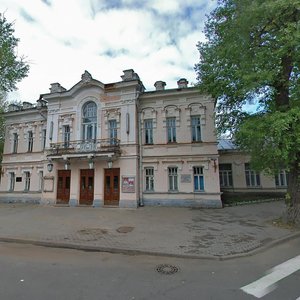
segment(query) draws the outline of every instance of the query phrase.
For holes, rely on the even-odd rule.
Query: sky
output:
[[[215,8],[217,0],[1,0],[0,10],[9,22],[14,22],[15,36],[20,39],[17,50],[19,56],[24,55],[30,66],[30,71],[27,77],[17,85],[18,90],[9,94],[8,100],[26,101],[34,103],[38,99],[40,94],[48,93],[51,83],[59,82],[64,88],[69,89],[81,80],[81,76],[85,70],[91,73],[92,77],[106,84],[121,81],[120,77],[125,69],[133,69],[139,76],[148,91],[154,90],[154,83],[159,80],[165,81],[168,88],[176,88],[179,78],[186,78],[191,86],[197,82],[194,65],[199,62],[199,53],[196,46],[198,41],[204,41],[203,29],[207,14]]]

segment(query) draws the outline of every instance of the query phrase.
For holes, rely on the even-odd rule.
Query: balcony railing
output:
[[[119,152],[120,147],[118,139],[95,139],[91,140],[81,140],[65,142],[57,143],[50,143],[49,155],[61,155],[79,153],[77,154],[84,153],[99,153],[112,152],[116,153]]]

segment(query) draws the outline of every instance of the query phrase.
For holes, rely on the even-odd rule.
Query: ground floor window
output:
[[[169,167],[168,170],[169,187],[169,191],[178,191],[178,180],[177,167]]]
[[[14,172],[10,172],[9,175],[9,181],[10,179],[9,187],[9,191],[14,191],[15,183],[15,174]]]
[[[245,164],[245,169],[246,185],[249,187],[259,187],[261,183],[260,182],[260,174],[250,168],[250,164],[248,163]]]
[[[154,168],[150,167],[145,169],[145,190],[148,191],[154,191]]]
[[[44,182],[43,181],[43,171],[40,171],[39,174],[39,191],[42,191],[43,189]]]
[[[204,191],[204,180],[203,171],[203,167],[193,167],[194,183],[194,191],[197,192]]]
[[[220,164],[219,166],[219,170],[220,186],[223,187],[231,187],[233,186],[232,171],[232,165],[230,164]]]
[[[25,174],[25,180],[24,191],[29,191],[30,189],[30,173],[31,172],[27,171],[23,173]]]
[[[284,170],[280,170],[278,174],[275,175],[275,181],[276,187],[282,187],[286,188],[288,185],[288,173]]]

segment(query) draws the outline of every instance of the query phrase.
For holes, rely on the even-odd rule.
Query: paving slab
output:
[[[139,254],[165,255],[196,258],[227,258],[252,254],[264,248],[293,237],[300,237],[300,231],[277,226],[276,221],[284,211],[284,204],[281,200],[276,202],[262,203],[216,209],[198,209],[167,207],[145,207],[134,209],[79,207],[69,207],[49,206],[15,203],[8,204],[0,203],[0,241],[23,242],[55,247],[62,247],[98,251]]]

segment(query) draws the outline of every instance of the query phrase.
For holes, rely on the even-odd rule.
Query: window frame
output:
[[[10,176],[9,187],[9,191],[12,192],[13,192],[15,188],[15,184],[16,176],[15,172],[9,172]]]
[[[261,184],[260,173],[256,172],[257,171],[252,170],[249,163],[245,163],[245,174],[246,186],[250,188],[257,188],[261,187]]]
[[[109,120],[108,121],[108,130],[109,142],[111,145],[115,145],[117,142],[118,131],[117,124],[117,120],[115,119],[111,119]]]
[[[97,114],[97,104],[93,101],[88,101],[83,105],[82,110],[82,118],[81,122],[82,130],[82,139],[83,141],[87,141],[96,140],[97,136],[97,121],[98,123]]]
[[[148,145],[152,145],[153,143],[153,119],[145,119],[144,122],[145,140],[145,144]]]
[[[194,166],[193,169],[193,184],[194,192],[204,192],[205,190],[204,172],[204,168],[201,166]]]
[[[24,174],[25,174],[24,187],[24,192],[26,192],[30,191],[30,187],[31,175],[29,171],[25,171]]]
[[[286,188],[288,187],[288,183],[289,177],[288,173],[285,169],[281,169],[275,176],[275,184],[277,188]]]
[[[168,167],[168,191],[171,192],[178,192],[178,167]]]
[[[198,116],[191,116],[191,136],[192,142],[201,142],[202,140],[201,123],[201,117],[197,115]],[[197,120],[197,122],[194,121]]]
[[[30,129],[27,134],[28,134],[28,147],[27,152],[31,152],[29,153],[33,152],[33,133]]]
[[[146,167],[145,170],[145,191],[149,192],[153,192],[154,190],[154,167]]]
[[[64,148],[69,148],[70,146],[70,138],[71,136],[70,125],[64,125],[63,128],[63,144]]]
[[[166,120],[167,138],[167,143],[175,143],[177,142],[176,129],[176,117],[167,117]]]
[[[219,164],[219,175],[220,187],[225,188],[232,188],[233,186],[233,177],[232,168],[232,164],[228,163],[223,163],[225,164]],[[225,166],[229,166],[230,167],[226,169]]]
[[[18,138],[19,138],[17,133],[13,133],[13,146],[12,153],[17,153],[18,149]]]

